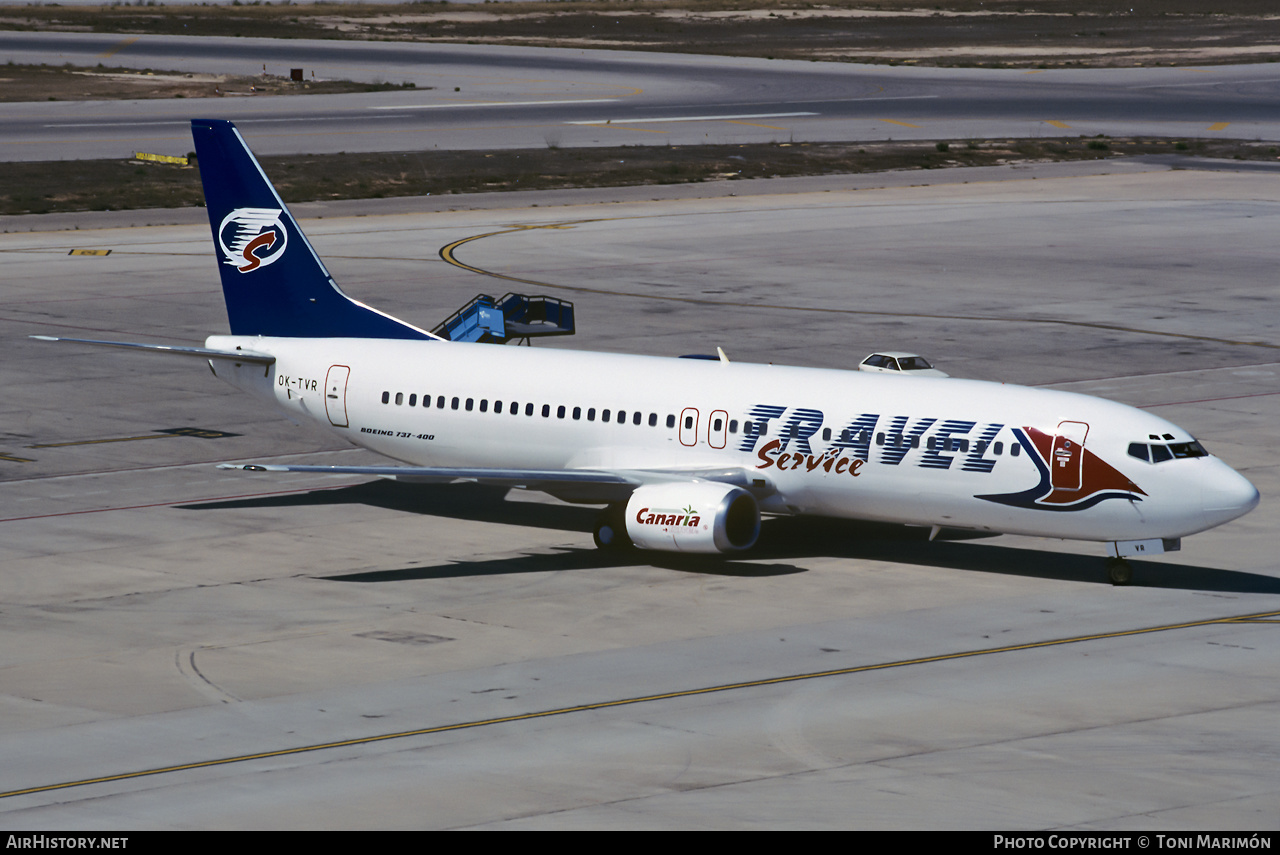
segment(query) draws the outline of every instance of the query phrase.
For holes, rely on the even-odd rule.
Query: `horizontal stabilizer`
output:
[[[276,357],[268,354],[246,351],[224,351],[195,347],[80,339],[35,335],[28,338],[44,341],[78,343],[164,353],[172,355],[195,357],[205,359],[215,359],[266,365],[275,363]]]

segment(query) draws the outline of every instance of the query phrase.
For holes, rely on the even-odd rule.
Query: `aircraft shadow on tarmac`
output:
[[[764,577],[807,572],[805,568],[786,563],[761,563],[819,557],[846,558],[1096,584],[1107,584],[1101,556],[1060,553],[974,542],[999,535],[945,529],[933,542],[925,528],[814,517],[765,519],[760,539],[747,560],[632,550],[609,553],[589,547],[486,561],[465,561],[444,565],[408,567],[322,577],[336,581],[371,583],[635,566],[655,566],[682,572],[731,577]],[[477,485],[408,485],[387,481],[377,481],[341,488],[176,506],[188,510],[260,509],[357,504],[428,516],[564,531],[590,533],[600,510],[594,507],[504,501],[508,488]],[[1280,594],[1280,579],[1254,573],[1152,561],[1131,561],[1135,573],[1132,586],[1242,594]]]

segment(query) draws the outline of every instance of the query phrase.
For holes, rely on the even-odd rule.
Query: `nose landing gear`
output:
[[[1107,575],[1108,579],[1113,586],[1124,586],[1131,583],[1133,573],[1131,565],[1122,558],[1117,557],[1107,558],[1106,565]]]

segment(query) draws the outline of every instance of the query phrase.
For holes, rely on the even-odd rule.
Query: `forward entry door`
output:
[[[1071,490],[1081,490],[1084,446],[1089,427],[1086,423],[1071,421],[1064,421],[1059,424],[1052,448],[1050,464],[1051,470],[1051,483],[1054,489]]]

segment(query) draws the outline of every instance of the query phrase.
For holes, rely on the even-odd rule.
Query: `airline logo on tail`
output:
[[[223,219],[218,232],[220,246],[224,256],[224,263],[236,266],[239,272],[246,273],[268,265],[281,258],[287,245],[287,232],[281,220],[282,209],[262,208],[240,208],[234,210]]]

